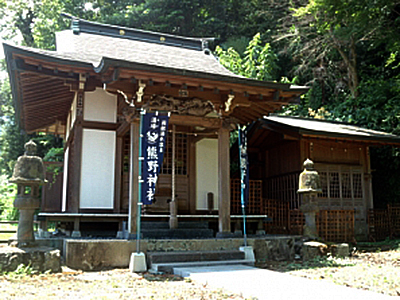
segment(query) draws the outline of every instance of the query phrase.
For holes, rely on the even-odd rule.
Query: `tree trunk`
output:
[[[347,69],[348,75],[348,82],[347,84],[353,98],[357,98],[359,96],[358,85],[359,87],[359,82],[357,70],[357,64],[356,47],[354,39],[354,37],[351,37],[349,50],[349,54],[347,55],[342,48],[335,38],[334,37],[335,44],[334,48],[335,47],[338,51],[344,61],[345,64]]]

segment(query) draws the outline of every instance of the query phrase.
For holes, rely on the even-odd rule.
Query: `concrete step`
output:
[[[181,262],[169,263],[153,264],[152,271],[173,274],[185,277],[189,276],[189,272],[188,272],[187,268],[193,268],[211,266],[234,265],[240,264],[243,265],[254,265],[255,261],[254,259],[239,259],[235,260],[231,260],[211,261],[189,262]]]
[[[182,251],[160,252],[147,252],[147,259],[151,267],[154,264],[165,263],[188,262],[214,261],[231,260],[240,260],[245,258],[245,254],[243,251],[235,250],[223,250],[219,251]]]
[[[141,231],[143,238],[152,239],[193,239],[212,238],[214,237],[214,233],[212,229],[193,228],[163,229],[149,229],[143,228]]]
[[[246,258],[246,254],[244,251],[236,250],[222,250],[218,251],[182,251],[160,252],[147,252],[147,260],[151,271],[156,272],[173,273],[184,277],[185,268],[189,268],[205,266],[211,266],[224,265],[239,264],[254,265],[255,260],[253,256]]]

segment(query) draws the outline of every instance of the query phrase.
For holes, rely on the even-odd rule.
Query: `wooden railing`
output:
[[[293,172],[278,176],[267,178],[265,179],[266,193],[265,197],[269,199],[274,199],[287,202],[289,203],[290,209],[297,209],[300,204],[300,197],[297,192],[298,188],[298,181],[300,172]]]
[[[333,242],[352,242],[354,239],[354,210],[321,210],[316,216],[316,223],[319,237],[326,241]],[[265,200],[266,206],[265,212],[270,218],[270,222],[265,224],[266,232],[270,234],[281,234],[283,233],[295,235],[302,235],[305,222],[304,214],[299,209],[291,210],[289,208],[289,203],[275,200]]]
[[[250,180],[249,202],[246,208],[246,213],[253,215],[260,215],[264,214],[264,205],[262,197],[262,180]],[[241,186],[240,179],[231,179],[231,214],[242,214],[241,207]]]
[[[383,240],[389,237],[396,237],[400,236],[400,205],[393,205],[389,204],[386,209],[370,209],[368,212],[369,239],[377,241]]]
[[[17,232],[17,227],[10,229],[2,229],[1,226],[3,224],[9,224],[7,225],[14,224],[18,224],[18,221],[0,221],[0,234],[16,234]],[[6,244],[8,243],[8,239],[0,239],[0,244]],[[36,225],[36,229],[39,224],[39,221],[34,221],[34,225]]]
[[[289,202],[285,202],[277,200],[268,199],[264,199],[265,214],[268,216],[269,221],[265,224],[265,228],[266,232],[276,234],[289,234]]]

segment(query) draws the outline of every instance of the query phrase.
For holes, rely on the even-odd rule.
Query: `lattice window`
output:
[[[187,165],[188,161],[187,148],[188,150],[187,141],[187,135],[180,133],[175,135],[175,175],[187,175]],[[164,154],[164,158],[163,163],[160,174],[172,174],[172,136],[170,133],[167,138],[166,146]]]
[[[321,198],[326,198],[328,197],[328,193],[327,176],[327,172],[320,172],[320,180],[322,191]]]
[[[329,190],[330,198],[340,198],[340,190],[339,177],[339,173],[337,172],[330,172],[329,175]]]
[[[350,174],[348,173],[342,173],[341,176],[341,182],[342,194],[342,198],[352,199],[352,190],[351,185]]]
[[[363,198],[362,183],[362,178],[361,173],[354,173],[352,174],[353,180],[353,192],[354,198]]]
[[[362,173],[360,167],[356,167],[335,165],[320,165],[315,168],[319,170],[322,192],[318,197],[320,206],[333,209],[348,209],[352,207],[363,207],[365,203],[363,196],[363,192]]]

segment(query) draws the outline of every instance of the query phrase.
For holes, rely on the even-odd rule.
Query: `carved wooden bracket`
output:
[[[139,87],[137,92],[136,93],[137,98],[137,102],[141,102],[142,100],[142,98],[144,94],[144,90],[146,86],[146,84],[141,82],[141,80],[139,80],[138,85]]]
[[[149,100],[143,107],[144,109],[153,110],[167,111],[175,113],[181,115],[204,116],[210,112],[214,111],[214,106],[211,101],[205,101],[199,98],[192,98],[180,99],[165,95],[153,95]]]
[[[232,104],[232,102],[235,97],[236,96],[232,94],[228,94],[228,98],[225,103],[225,112],[228,112],[232,110],[230,109]]]

